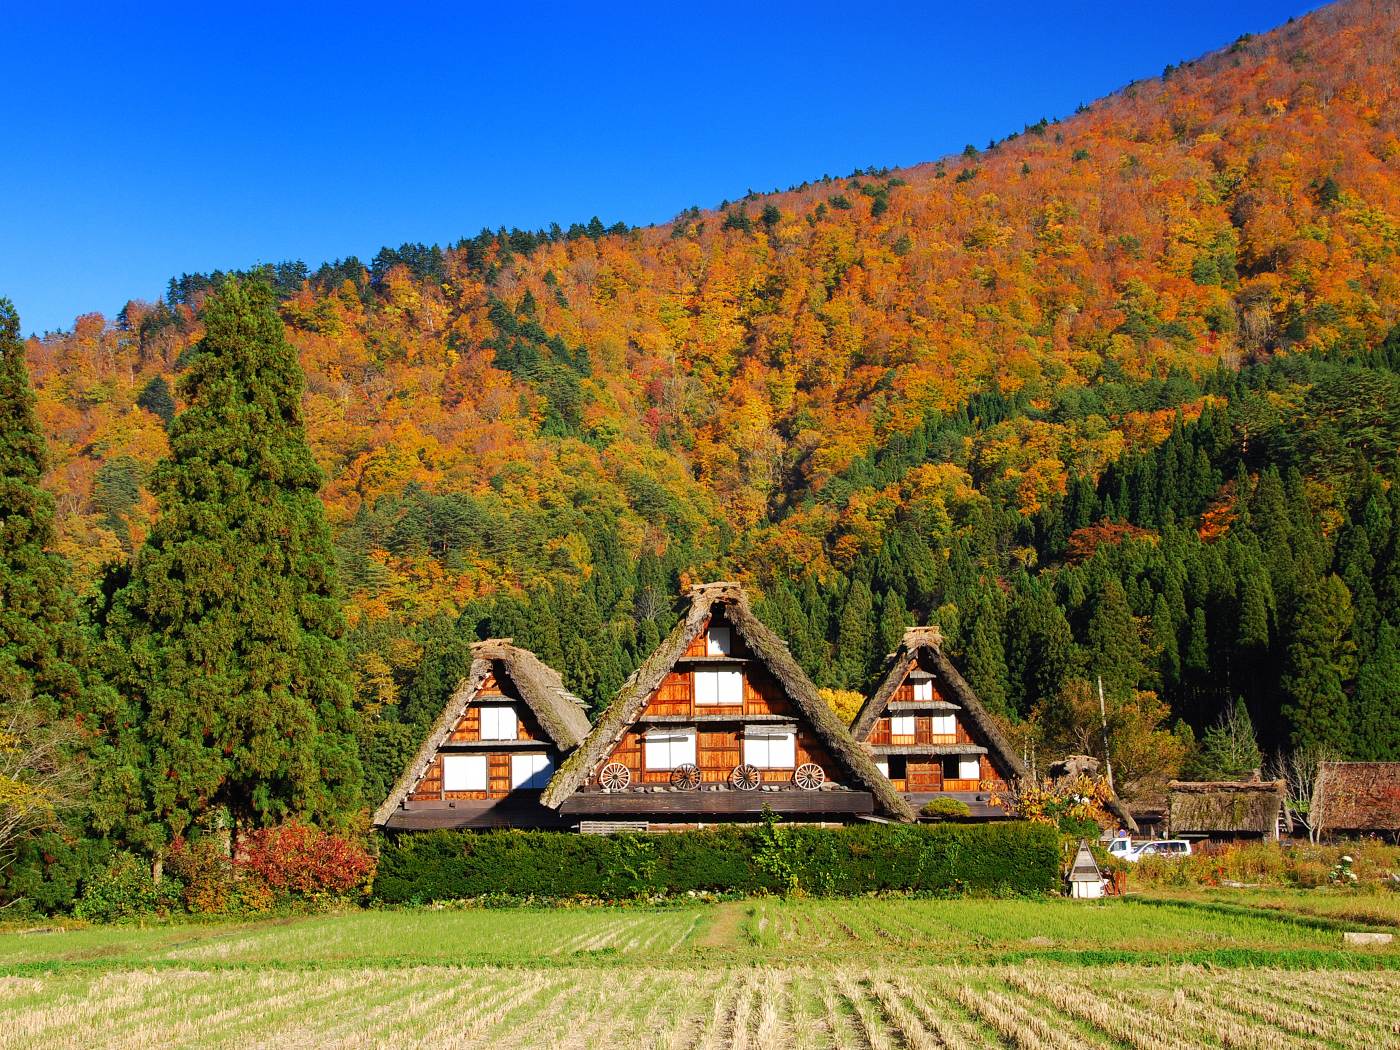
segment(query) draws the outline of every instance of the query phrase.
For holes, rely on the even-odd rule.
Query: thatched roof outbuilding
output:
[[[543,805],[557,809],[585,783],[595,768],[609,755],[642,712],[648,700],[709,621],[716,605],[723,605],[726,620],[779,683],[815,735],[837,761],[844,765],[860,787],[872,793],[878,810],[893,818],[914,821],[913,809],[896,791],[850,734],[787,649],[787,645],[752,612],[742,585],[734,582],[714,582],[691,587],[689,610],[664,641],[629,677],[611,704],[605,709],[582,744],[559,768],[541,797]]]
[[[1275,840],[1282,831],[1292,830],[1286,803],[1285,781],[1250,781],[1170,782],[1168,786],[1168,821],[1171,835],[1199,835],[1223,837],[1259,837]]]
[[[493,674],[506,677],[560,752],[567,753],[578,745],[588,733],[590,725],[582,700],[567,690],[558,672],[543,662],[532,651],[513,645],[510,639],[488,639],[471,645],[472,661],[468,672],[450,696],[419,749],[407,765],[389,795],[376,811],[373,818],[374,825],[383,826],[422,778],[427,768],[459,722],[487,678]]]
[[[1360,833],[1400,834],[1400,762],[1322,762],[1315,781],[1311,810],[1319,830]]]

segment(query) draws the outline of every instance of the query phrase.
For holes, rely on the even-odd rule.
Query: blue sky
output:
[[[684,10],[680,5],[384,4],[69,4],[14,1],[7,10],[2,54],[12,105],[0,154],[0,292],[17,302],[27,332],[68,327],[81,312],[115,314],[129,298],[156,299],[171,275],[299,258],[310,264],[411,241],[448,243],[487,226],[537,227],[600,218],[637,224],[665,221],[682,209],[871,165],[906,166],[1072,111],[1077,104],[1317,6],[1300,0],[968,4],[820,3],[716,5]]]

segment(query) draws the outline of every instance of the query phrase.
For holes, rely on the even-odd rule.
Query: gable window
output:
[[[712,626],[707,630],[706,645],[706,653],[710,656],[727,656],[731,655],[732,648],[730,627],[724,626]]]
[[[696,737],[694,728],[669,729],[649,732],[644,738],[644,757],[646,770],[671,770],[686,764],[694,764],[696,760]]]
[[[949,714],[936,714],[931,717],[931,733],[936,736],[956,736],[956,716]]]
[[[743,701],[743,674],[737,670],[699,670],[694,673],[694,704],[699,705],[740,705]]]
[[[442,760],[443,770],[443,788],[444,792],[463,791],[487,791],[487,755],[445,755]]]
[[[913,700],[917,702],[930,702],[934,701],[933,684],[932,678],[924,678],[922,679],[915,679],[911,681],[913,693]]]
[[[906,736],[913,737],[916,731],[915,727],[916,721],[913,715],[897,715],[890,718],[890,728],[892,736]]]
[[[518,721],[514,707],[501,705],[493,705],[480,707],[480,740],[514,740],[518,738]]]
[[[796,729],[781,727],[750,727],[744,731],[743,746],[743,761],[760,769],[790,769],[796,767]]]
[[[547,784],[553,771],[553,764],[549,756],[544,754],[521,754],[511,756],[511,780],[513,789],[542,790]]]

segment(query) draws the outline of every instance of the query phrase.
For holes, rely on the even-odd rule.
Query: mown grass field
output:
[[[1400,948],[1344,949],[1341,934],[1359,914],[1369,928],[1386,928],[1389,898],[1272,894],[1106,902],[955,900],[756,901],[670,908],[362,911],[265,922],[0,932],[0,1047],[131,1046],[439,1046],[898,1047],[1400,1047]]]

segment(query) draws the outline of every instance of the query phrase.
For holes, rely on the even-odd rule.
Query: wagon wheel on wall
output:
[[[761,783],[761,773],[755,766],[745,763],[735,767],[730,776],[730,783],[734,788],[744,791],[751,791],[757,789]]]
[[[671,786],[677,788],[685,790],[694,790],[698,788],[701,782],[701,775],[697,765],[690,763],[684,763],[672,770],[670,777]]]
[[[631,773],[627,766],[619,762],[610,762],[603,767],[599,774],[599,782],[604,791],[616,791],[625,789],[630,785]]]
[[[821,787],[825,780],[824,770],[817,764],[808,762],[798,766],[794,772],[792,780],[797,787],[803,790],[815,790]]]

